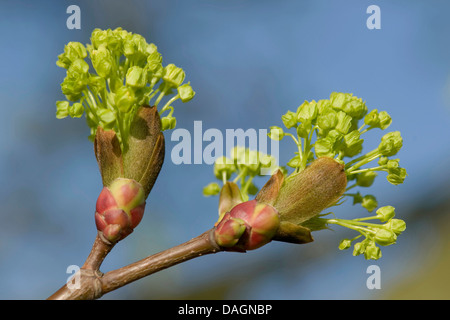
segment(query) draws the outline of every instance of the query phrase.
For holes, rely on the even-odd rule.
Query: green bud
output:
[[[128,37],[130,33],[128,31],[124,30],[120,27],[117,28],[113,30],[113,34],[118,38],[122,40],[122,41]]]
[[[341,110],[345,112],[350,116],[356,119],[361,119],[367,112],[367,108],[365,104],[362,99],[357,97],[350,93],[343,93],[333,92],[330,96],[330,100],[332,107],[336,110]]]
[[[71,77],[68,75],[61,84],[61,89],[63,94],[65,95],[68,100],[73,101],[78,101],[81,97],[82,96],[82,92],[86,87],[86,83],[83,78],[84,77]]]
[[[69,108],[69,115],[73,118],[79,118],[83,115],[84,111],[84,108],[81,103],[75,103],[70,107]]]
[[[335,129],[341,133],[343,134],[347,134],[350,129],[352,125],[352,117],[346,114],[345,112],[339,111],[337,114],[337,124]]]
[[[380,120],[378,114],[378,110],[376,109],[372,109],[364,118],[364,123],[370,127],[378,127],[380,123]]]
[[[325,156],[330,157],[334,157],[337,152],[338,148],[340,147],[341,139],[343,136],[341,133],[333,129],[328,132],[325,138],[318,138],[315,144],[315,152],[318,157]]]
[[[268,135],[270,139],[278,141],[283,139],[284,135],[285,135],[283,129],[277,126],[271,126],[270,129],[270,133],[269,131]]]
[[[374,128],[379,128],[383,130],[389,127],[392,122],[392,120],[389,114],[385,111],[381,111],[379,114],[377,109],[375,109],[365,116],[364,121],[367,126]]]
[[[247,169],[249,174],[254,176],[258,174],[260,169],[259,154],[257,151],[246,149],[245,157],[245,161],[243,164]]]
[[[64,53],[63,53],[58,56],[58,61],[55,63],[60,67],[67,69],[69,68],[72,62],[78,59],[82,59],[86,58],[87,54],[87,53],[86,49],[84,45],[78,42],[70,42],[65,46],[64,51]]]
[[[374,237],[375,242],[379,244],[379,245],[386,246],[393,244],[396,242],[397,236],[393,231],[382,228],[377,228]]]
[[[352,117],[356,119],[360,119],[364,117],[365,116],[367,112],[367,108],[365,104],[362,100],[361,98],[358,98],[349,94],[348,99],[344,105],[342,110]]]
[[[371,243],[365,248],[364,255],[366,260],[370,260],[370,259],[374,260],[378,260],[382,255],[380,248],[378,247],[373,243]]]
[[[342,110],[345,103],[347,102],[348,98],[348,94],[344,93],[334,92],[330,94],[330,101],[333,108],[338,110]]]
[[[97,111],[97,115],[100,119],[102,126],[105,130],[107,129],[111,129],[113,126],[116,119],[115,113],[108,109],[101,109]]]
[[[391,230],[397,235],[400,235],[406,228],[406,222],[400,219],[390,219],[384,226],[388,227]]]
[[[353,194],[353,205],[360,203],[364,202],[363,201],[363,198],[361,194],[359,193],[361,192],[357,192],[354,196]]]
[[[305,122],[309,123],[317,117],[318,112],[317,103],[314,101],[310,102],[306,101],[298,108],[297,113],[297,121],[305,123]]]
[[[231,162],[238,163],[245,163],[246,149],[245,147],[237,146],[235,146],[230,152],[231,159],[234,160]],[[224,157],[223,158],[221,161],[222,162],[226,162],[224,161],[228,158]]]
[[[395,215],[395,208],[391,206],[385,206],[380,208],[375,212],[377,213],[377,217],[380,221],[384,222],[388,221],[394,217]]]
[[[155,51],[155,46],[149,45],[146,41],[141,35],[137,34],[128,34],[123,42],[123,51],[124,55],[133,61],[136,66],[144,67],[149,55]]]
[[[403,144],[403,141],[401,135],[399,131],[394,131],[396,132],[392,132],[388,133],[382,137],[381,142],[378,147],[379,152],[383,155],[386,156],[392,156],[396,154],[401,148]]]
[[[122,86],[116,91],[115,98],[115,102],[116,106],[121,112],[125,113],[129,112],[131,108],[136,101],[135,95],[133,90],[132,89],[128,87]]]
[[[311,123],[309,122],[301,122],[297,127],[297,135],[302,138],[307,138],[310,132],[311,128]]]
[[[162,66],[162,57],[160,53],[156,51],[155,51],[149,55],[147,59],[147,69],[152,73],[154,73],[158,71]]]
[[[232,173],[234,173],[237,169],[233,162],[228,158],[224,156],[217,158],[214,164],[214,174],[216,178],[222,180],[224,173],[227,180],[231,177]]]
[[[330,101],[326,99],[322,99],[317,102],[318,112],[320,115],[325,114],[329,112],[333,112],[333,110]]]
[[[291,111],[288,111],[287,113],[282,116],[282,119],[283,123],[287,129],[289,129],[297,125],[297,114]]]
[[[209,184],[203,188],[203,194],[206,196],[213,196],[219,194],[221,189],[218,183],[217,183],[214,182]]]
[[[262,167],[265,168],[270,168],[272,165],[273,164],[275,165],[277,160],[276,159],[274,156],[265,154],[261,154],[260,157],[259,161],[260,161]]]
[[[387,157],[383,156],[379,158],[378,165],[383,166],[387,164],[389,160]]]
[[[117,54],[122,53],[123,47],[122,49],[123,44],[123,40],[120,34],[122,30],[117,30],[119,29],[113,30],[110,29],[106,30],[107,37],[106,41],[107,39],[106,45],[108,49]]]
[[[144,69],[137,66],[133,66],[128,69],[126,76],[126,84],[132,86],[132,87],[141,88],[145,87],[147,83],[147,74],[144,70]]]
[[[321,138],[323,139],[317,139],[317,140],[314,145],[315,153],[317,157],[324,157],[322,156],[330,157],[334,157],[335,153],[334,148],[334,144],[330,140],[326,138]]]
[[[106,78],[110,76],[113,66],[113,59],[110,52],[106,47],[107,46],[102,45],[96,50],[92,50],[90,53],[93,66],[99,76]]]
[[[82,78],[86,78],[87,80],[87,74],[89,70],[89,65],[82,59],[78,59],[74,61],[73,62],[67,72],[70,77]]]
[[[109,35],[107,30],[102,30],[97,28],[95,29],[94,29],[91,35],[91,42],[94,49],[98,49],[102,45],[106,47],[108,40]]]
[[[358,174],[357,174],[356,178],[357,180],[357,185],[363,187],[369,187],[373,184],[374,180],[377,176],[377,173],[373,171],[369,171]]]
[[[116,51],[120,52],[122,49],[122,44],[124,32],[127,33],[126,31],[119,28],[115,30],[107,29],[108,30],[95,29],[92,31],[91,38],[92,48],[95,50],[103,46],[103,47],[107,48],[112,51]]]
[[[302,163],[299,156],[296,156],[294,157],[288,161],[287,165],[290,167],[295,168],[299,167],[303,164]]]
[[[362,202],[361,205],[370,212],[377,208],[378,204],[376,198],[372,195],[367,195],[362,198]]]
[[[403,182],[407,175],[406,169],[399,167],[399,159],[391,159],[393,160],[388,160],[385,164],[386,168],[388,172],[387,180],[392,184],[397,185],[403,183]]]
[[[392,122],[392,118],[390,116],[386,111],[383,111],[379,113],[379,127],[383,130],[389,127]]]
[[[351,247],[351,240],[347,239],[343,239],[343,241],[342,239],[339,245],[339,250],[345,250]]]
[[[169,64],[164,68],[164,72],[163,79],[170,87],[178,87],[181,85],[185,78],[185,74],[183,70],[181,68],[177,67],[173,64]]]
[[[69,114],[69,102],[67,101],[57,101],[56,104],[57,109],[56,113],[56,117],[57,119],[61,119],[66,118]]]
[[[193,97],[194,97],[195,93],[189,83],[187,84],[185,84],[178,87],[178,92],[183,103],[190,101]]]
[[[365,251],[367,242],[365,240],[354,244],[353,256],[357,256],[364,253]]]
[[[364,141],[363,139],[360,139],[360,134],[358,130],[354,130],[344,136],[343,143],[343,147],[344,155],[350,157],[352,157],[358,154],[362,151],[362,145]]]
[[[134,55],[136,53],[137,49],[135,44],[132,39],[132,35],[130,35],[124,40],[123,45],[123,52],[126,57],[130,57]]]
[[[389,171],[395,171],[398,167],[399,169],[399,159],[393,159],[389,160],[385,163],[386,167],[388,170]]]
[[[406,170],[402,168],[402,175],[398,175],[390,174],[386,177],[388,181],[388,182],[394,185],[398,185],[403,183],[406,176]]]
[[[337,113],[333,111],[334,112],[329,112],[325,114],[321,114],[317,119],[317,123],[320,129],[327,131],[335,128],[338,122]]]
[[[326,137],[333,143],[335,148],[338,148],[340,143],[343,136],[341,133],[336,130],[330,130],[327,135]]]
[[[94,93],[98,93],[105,89],[106,87],[106,83],[105,79],[99,76],[96,76],[92,74],[91,73],[88,80],[88,84],[90,88]]]
[[[161,118],[161,130],[163,131],[167,130],[171,130],[175,128],[176,126],[176,118],[171,116],[169,116]]]

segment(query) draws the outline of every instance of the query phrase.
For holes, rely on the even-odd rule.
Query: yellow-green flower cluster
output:
[[[338,219],[328,219],[326,223],[339,225],[358,231],[360,234],[352,239],[344,239],[340,242],[339,247],[340,250],[345,250],[351,248],[352,242],[362,237],[365,237],[365,239],[354,244],[353,256],[364,254],[366,259],[373,259],[375,260],[381,258],[382,254],[380,248],[376,245],[387,246],[396,243],[397,237],[399,235],[406,229],[406,225],[404,221],[400,219],[394,219],[395,213],[394,207],[390,206],[386,206],[378,209],[375,216],[350,220]],[[376,219],[386,223],[382,224],[367,223],[366,220],[373,220]]]
[[[68,116],[75,117],[81,117],[84,113],[91,132],[90,138],[92,141],[99,126],[105,129],[113,129],[117,134],[123,150],[127,148],[126,142],[130,132],[130,125],[139,107],[148,104],[158,106],[164,97],[171,96],[159,112],[161,116],[166,110],[170,113],[162,119],[162,129],[174,129],[176,121],[173,115],[172,103],[179,99],[183,102],[191,100],[195,94],[189,83],[183,84],[185,77],[184,71],[173,64],[163,66],[162,57],[154,44],[148,42],[140,35],[118,28],[105,30],[96,29],[92,32],[90,44],[84,45],[78,42],[70,42],[66,45],[63,53],[58,56],[57,65],[67,70],[66,76],[61,85],[61,89],[68,101],[58,101],[56,116],[60,119]],[[85,61],[90,60],[91,66]]]
[[[281,140],[288,136],[293,140],[297,147],[296,155],[288,161],[287,165],[295,169],[290,175],[295,175],[304,170],[309,163],[320,157],[330,157],[344,164],[348,182],[347,191],[356,187],[368,188],[372,185],[379,172],[387,172],[387,181],[395,185],[402,184],[407,175],[406,170],[399,165],[399,159],[389,159],[397,154],[403,145],[403,140],[399,131],[394,131],[383,135],[377,148],[362,155],[364,139],[362,135],[373,129],[385,130],[393,123],[390,115],[385,111],[379,111],[375,109],[370,111],[363,100],[349,93],[343,93],[333,92],[328,99],[316,101],[306,101],[298,107],[296,111],[289,111],[281,117],[285,129],[275,126],[270,128],[269,138],[277,140]],[[364,253],[366,259],[378,259],[381,255],[381,251],[376,245],[386,245],[394,243],[397,237],[405,226],[404,221],[397,219],[380,220],[387,221],[384,225],[369,224],[364,221],[375,217],[347,220],[337,219],[325,219],[322,215],[308,222],[320,226],[328,224],[336,224],[356,230],[360,232],[359,236],[351,240],[346,239],[341,242],[340,249],[349,248],[353,240],[363,236],[367,239],[355,244],[355,255]],[[359,204],[369,212],[374,211],[378,206],[378,202],[375,196],[370,194],[363,195],[359,192],[351,193],[346,192],[344,196],[353,198],[353,204]],[[394,207],[386,206],[378,209],[376,219],[381,219],[381,213],[391,210],[393,215]],[[373,162],[377,164],[371,166]]]
[[[221,181],[225,185],[234,175],[233,182],[240,184],[241,199],[246,202],[249,198],[249,195],[255,195],[259,189],[253,182],[254,177],[258,176],[262,176],[262,169],[270,169],[276,160],[273,156],[267,155],[261,152],[250,150],[248,148],[237,146],[232,149],[229,157],[224,156],[217,158],[214,164],[214,174],[217,179]],[[214,181],[203,188],[203,194],[206,196],[218,195],[221,189],[219,184]],[[276,169],[284,169],[276,166]]]

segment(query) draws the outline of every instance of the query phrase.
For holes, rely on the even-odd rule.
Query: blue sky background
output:
[[[281,124],[281,115],[296,108],[305,100],[328,98],[332,91],[350,92],[364,99],[369,107],[388,111],[394,119],[390,129],[402,131],[404,146],[398,156],[409,175],[403,186],[391,186],[381,175],[371,190],[381,205],[395,205],[399,216],[408,222],[408,214],[429,200],[448,196],[448,189],[440,187],[450,178],[450,40],[449,1],[320,0],[296,1],[199,1],[4,1],[0,2],[0,112],[0,218],[0,299],[45,299],[67,280],[66,268],[71,264],[83,265],[96,233],[94,222],[95,201],[102,187],[92,143],[86,140],[89,132],[84,120],[55,119],[55,101],[63,99],[59,86],[66,73],[54,63],[68,41],[88,42],[92,28],[122,28],[140,34],[157,45],[165,63],[175,63],[183,68],[197,95],[191,102],[174,106],[179,128],[192,130],[194,121],[203,120],[203,129],[262,129]],[[350,234],[341,229],[314,234],[316,241],[304,246],[274,243],[248,254],[223,253],[194,260],[132,284],[108,295],[104,299],[159,297],[178,298],[235,274],[249,278],[249,268],[254,268],[253,279],[228,291],[226,298],[243,299],[362,299],[382,297],[400,281],[423,267],[424,261],[433,257],[440,244],[431,224],[422,219],[411,224],[395,246],[383,248],[383,258],[375,263],[336,249],[340,239]],[[118,244],[102,266],[103,271],[111,270],[190,239],[211,227],[216,219],[218,198],[203,198],[202,187],[213,180],[212,165],[174,165],[170,160],[170,151],[176,143],[170,140],[170,132],[166,132],[166,161],[148,201],[144,220],[131,237]],[[376,292],[366,289],[366,267],[378,264],[382,271],[382,289]],[[66,7],[75,3],[81,7],[81,30],[68,30]],[[367,7],[373,3],[381,8],[381,31],[366,28]],[[363,209],[346,204],[335,211],[342,216],[364,214]],[[285,162],[294,154],[293,144],[282,141],[280,159]],[[368,148],[376,146],[382,134],[374,131],[367,135]]]

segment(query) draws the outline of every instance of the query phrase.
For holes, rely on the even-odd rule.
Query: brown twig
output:
[[[84,264],[81,269],[86,269],[96,271],[98,271],[103,261],[110,251],[111,251],[115,244],[108,241],[102,237],[99,232],[97,235],[91,251]]]
[[[105,294],[132,282],[185,261],[208,254],[219,252],[221,249],[216,243],[213,236],[214,228],[184,243],[148,257],[127,266],[103,274],[98,270],[103,260],[112,248],[112,246],[107,244],[97,235],[92,251],[80,271],[79,278],[79,289],[71,289],[67,283],[47,299],[52,300],[76,300],[97,299]]]

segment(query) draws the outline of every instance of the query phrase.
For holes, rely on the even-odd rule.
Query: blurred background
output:
[[[244,1],[240,0],[142,1],[1,1],[0,5],[0,112],[0,227],[0,299],[45,299],[60,287],[70,275],[65,272],[69,265],[82,265],[90,250],[96,233],[94,222],[95,201],[102,187],[87,124],[81,119],[57,120],[55,102],[64,98],[59,88],[66,72],[54,64],[66,43],[73,40],[88,43],[93,28],[122,28],[141,35],[158,46],[165,63],[174,63],[183,68],[197,95],[190,103],[174,105],[179,127],[193,131],[193,121],[203,120],[203,129],[262,129],[281,124],[281,115],[298,107],[305,100],[327,99],[332,91],[350,92],[364,99],[370,109],[387,110],[394,120],[389,130],[400,130],[405,144],[398,156],[409,175],[402,186],[389,185],[382,173],[370,190],[377,198],[380,205],[394,205],[398,216],[406,221],[407,228],[395,245],[383,248],[383,257],[377,261],[368,261],[337,249],[340,240],[355,234],[341,228],[313,233],[315,242],[301,246],[275,242],[248,254],[224,253],[202,257],[174,267],[105,295],[104,299],[450,299],[450,168],[450,26],[448,1],[364,0]],[[148,201],[144,220],[131,236],[116,246],[100,270],[107,272],[188,240],[210,228],[217,218],[217,197],[204,198],[201,188],[214,180],[212,165],[173,165],[169,153],[178,142],[170,140],[171,131],[166,131],[166,161]],[[377,4],[381,10],[381,30],[369,30],[366,26],[367,6]],[[66,8],[73,3],[81,8],[81,30],[68,30]],[[366,267],[375,264],[381,269],[381,290],[368,290]],[[338,217],[364,216],[366,210],[349,202],[333,210]],[[287,161],[295,152],[293,144],[283,140],[280,144],[280,162]],[[377,145],[382,133],[374,130],[365,136],[369,148]],[[262,187],[265,178],[256,182]]]

